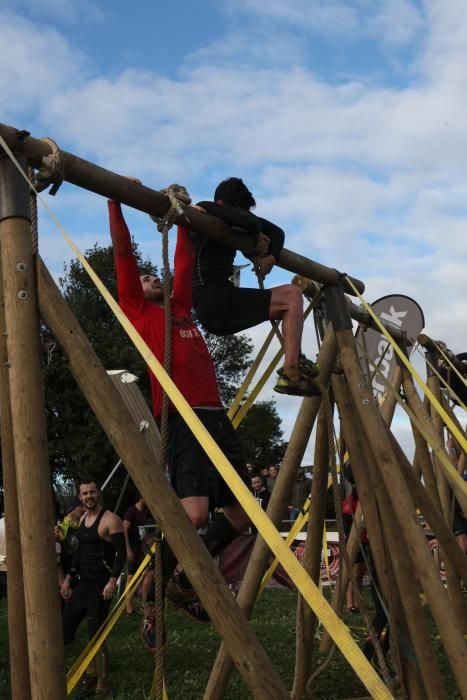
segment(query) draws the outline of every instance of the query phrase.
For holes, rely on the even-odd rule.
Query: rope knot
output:
[[[191,203],[191,199],[185,187],[177,184],[173,184],[162,190],[160,192],[169,198],[171,205],[168,211],[162,217],[150,216],[156,222],[158,230],[162,233],[165,228],[170,229],[179,215],[183,215],[185,207],[189,206]]]
[[[51,184],[53,185],[48,194],[55,195],[62,183],[65,177],[65,166],[61,151],[53,139],[46,137],[41,140],[48,144],[51,149],[51,153],[42,158],[41,165],[34,178],[33,184],[37,192],[41,192]]]

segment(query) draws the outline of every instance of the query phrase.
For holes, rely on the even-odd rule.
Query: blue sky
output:
[[[28,130],[35,136],[52,136],[63,148],[123,174],[135,175],[157,190],[174,181],[185,184],[195,200],[209,197],[218,181],[229,174],[243,177],[256,196],[258,213],[277,222],[286,230],[286,247],[365,280],[368,301],[392,292],[412,295],[424,309],[428,334],[446,341],[455,352],[467,351],[466,311],[467,137],[467,7],[464,0],[263,0],[193,0],[163,5],[143,0],[136,3],[53,0],[0,0],[0,121]],[[81,249],[108,241],[105,201],[66,185],[50,203]],[[45,215],[41,217],[41,253],[56,275],[70,254]],[[147,217],[129,211],[128,220],[145,253],[159,261],[160,244]],[[287,427],[297,406],[292,399],[280,399]],[[289,275],[277,269],[268,280],[271,285],[289,281]],[[310,330],[306,340],[312,356],[316,344]],[[259,328],[251,333],[258,343],[267,329]],[[256,284],[247,271],[242,284]]]

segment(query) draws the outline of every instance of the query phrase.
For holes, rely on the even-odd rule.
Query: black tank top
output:
[[[77,531],[77,537],[79,544],[80,555],[79,560],[79,573],[81,578],[87,578],[99,576],[110,576],[115,556],[115,552],[113,544],[101,538],[98,533],[98,526],[106,510],[102,509],[94,522],[91,526],[87,527],[85,523],[86,518],[83,519]]]

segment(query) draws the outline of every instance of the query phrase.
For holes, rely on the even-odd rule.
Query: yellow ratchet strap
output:
[[[379,700],[393,697],[352,637],[347,627],[336,614],[319,590],[282,539],[280,535],[224,454],[145,342],[125,315],[48,206],[42,197],[38,195],[65,239],[69,244],[145,361],[157,378],[163,389],[227,484],[246,513],[300,592],[307,603],[321,621],[342,653],[373,697]],[[30,182],[1,135],[0,142],[26,181]]]
[[[247,374],[244,379],[227,413],[228,418],[232,420],[239,408],[242,400],[267,350],[275,334],[273,329],[271,329]]]
[[[399,357],[415,379],[446,425],[459,444],[467,452],[467,441],[437,399],[410,362],[384,326],[371,307],[363,298],[349,277],[346,275],[346,280],[360,300],[366,310],[370,315],[382,333],[391,345]]]
[[[235,429],[237,428],[245,417],[257,397],[269,378],[283,354],[282,348],[278,350],[278,351],[255,386],[251,393],[231,420]],[[313,304],[310,304],[304,314],[304,321],[306,319],[313,308]]]
[[[302,527],[308,522],[309,516],[309,509],[311,501],[310,497],[308,497],[303,506],[299,515],[293,524],[285,540],[285,543],[289,548],[295,539],[297,534],[301,531]],[[264,575],[258,592],[258,599],[267,586],[279,563],[279,559],[275,558]]]

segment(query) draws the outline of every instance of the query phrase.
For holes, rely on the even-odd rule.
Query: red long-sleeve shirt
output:
[[[202,336],[191,317],[192,301],[192,276],[194,256],[187,229],[179,226],[174,262],[173,294],[171,298],[172,320],[172,361],[171,378],[192,407],[222,407],[219,394],[214,364]],[[132,250],[130,234],[118,202],[109,201],[110,227],[114,248],[119,305],[143,338],[161,364],[163,365],[165,337],[165,313],[163,307],[152,301],[145,299],[135,258]],[[161,386],[150,369],[154,416],[159,417],[161,412],[162,394]]]

